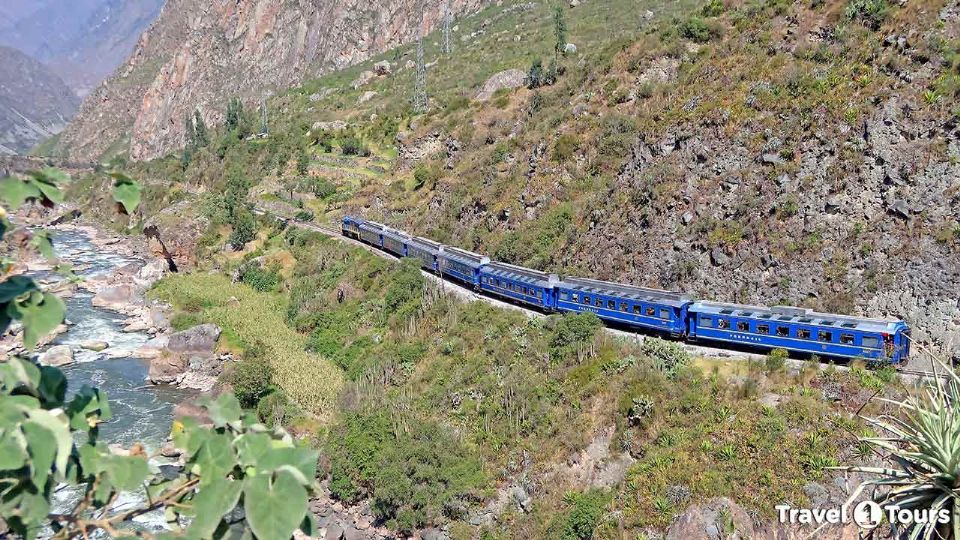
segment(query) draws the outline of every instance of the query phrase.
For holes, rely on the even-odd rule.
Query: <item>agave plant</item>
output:
[[[851,504],[864,490],[871,489],[874,501],[884,507],[895,506],[905,510],[926,510],[931,516],[943,509],[950,510],[950,524],[939,524],[935,519],[925,523],[891,524],[895,536],[912,540],[937,538],[960,540],[960,376],[935,359],[934,380],[902,401],[883,400],[896,406],[901,414],[897,416],[883,415],[865,420],[876,427],[881,435],[874,437],[866,437],[861,440],[886,454],[897,467],[842,467],[843,470],[874,475],[859,486],[847,502]],[[939,363],[943,370],[935,368]]]

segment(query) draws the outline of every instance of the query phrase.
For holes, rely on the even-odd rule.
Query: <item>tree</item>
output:
[[[194,145],[199,148],[209,146],[209,136],[206,125],[200,112],[197,109],[194,114]]]
[[[306,176],[308,172],[309,168],[310,158],[307,150],[304,146],[300,146],[298,150],[296,169],[297,167],[297,173],[301,176]]]
[[[535,89],[545,85],[545,74],[543,68],[541,59],[538,58],[534,60],[528,72],[527,83],[528,81],[528,88]]]
[[[567,42],[567,25],[562,6],[558,5],[554,7],[553,17],[555,36],[556,39],[554,48],[555,50],[555,58],[565,53],[566,44]]]
[[[226,130],[231,131],[239,128],[243,118],[243,106],[239,98],[232,98],[228,103],[226,119]]]
[[[229,239],[229,243],[234,250],[242,250],[246,243],[254,239],[256,235],[256,219],[249,209],[244,206],[237,210],[231,222],[233,230]]]
[[[38,365],[27,358],[13,357],[0,364],[0,433],[0,482],[4,487],[0,506],[0,535],[33,538],[41,532],[60,539],[105,535],[122,536],[133,532],[123,528],[140,516],[158,511],[166,515],[171,531],[164,536],[192,538],[234,535],[264,539],[288,539],[296,529],[316,534],[307,509],[308,498],[316,489],[317,451],[297,445],[283,429],[269,429],[257,423],[256,417],[242,413],[238,399],[229,393],[202,403],[214,427],[200,427],[195,420],[185,419],[173,425],[173,443],[183,454],[185,467],[168,475],[151,468],[145,448],[137,443],[124,452],[112,452],[99,437],[99,426],[111,418],[109,403],[101,391],[86,386],[68,396],[68,380],[60,369]],[[0,283],[0,332],[5,332],[14,320],[22,323],[24,347],[34,349],[39,339],[64,321],[64,303],[26,276],[3,274]],[[47,231],[16,228],[6,216],[29,202],[52,207],[64,200],[59,185],[68,178],[61,172],[47,168],[26,176],[0,179],[0,238],[11,230],[30,241],[17,243],[15,250],[35,250],[55,262],[53,246]],[[113,199],[131,214],[139,203],[141,186],[121,173],[112,173]],[[53,509],[52,499],[65,488],[78,492],[78,500],[66,510]],[[143,490],[148,496],[139,502],[117,505],[117,500],[138,500]],[[143,531],[137,536],[153,537]]]

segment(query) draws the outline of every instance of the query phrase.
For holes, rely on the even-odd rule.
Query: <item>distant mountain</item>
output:
[[[386,0],[371,2],[364,0],[168,0],[157,19],[143,35],[125,65],[86,98],[80,111],[61,139],[56,153],[80,159],[97,159],[110,149],[124,148],[134,160],[149,160],[184,146],[183,116],[199,109],[209,125],[222,122],[228,100],[235,96],[254,103],[266,94],[283,89],[321,73],[349,66],[414,39],[422,30],[436,27],[447,0]],[[450,0],[450,8],[455,15],[472,11],[493,0]]]
[[[15,49],[0,46],[0,154],[12,154],[25,152],[41,141],[62,131],[79,106],[79,99],[63,81],[46,66]]]
[[[163,0],[3,0],[0,10],[0,44],[16,48],[49,66],[81,96],[87,94],[101,81],[110,75],[129,55],[143,30],[154,20],[163,4]]]

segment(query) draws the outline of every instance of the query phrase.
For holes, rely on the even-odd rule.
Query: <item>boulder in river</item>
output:
[[[127,309],[132,304],[137,302],[138,298],[137,288],[130,284],[121,284],[119,285],[111,286],[100,288],[96,293],[92,300],[92,305],[96,307],[120,311]]]
[[[84,349],[96,352],[100,352],[108,348],[110,344],[105,341],[91,340],[80,342],[80,347]]]
[[[196,326],[170,335],[167,345],[167,349],[171,352],[187,356],[212,356],[221,333],[220,327],[214,324],[209,323]]]
[[[182,354],[174,353],[167,351],[151,359],[148,375],[148,380],[153,384],[172,384],[178,382],[187,369],[189,364],[189,358]]]
[[[42,365],[56,367],[60,367],[72,364],[74,360],[73,356],[73,352],[70,346],[66,345],[57,345],[50,348],[39,356],[39,360]]]

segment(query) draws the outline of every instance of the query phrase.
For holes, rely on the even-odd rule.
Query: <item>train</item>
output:
[[[717,302],[693,298],[683,293],[572,276],[560,276],[492,260],[486,256],[412,235],[380,223],[353,216],[344,216],[341,223],[341,234],[402,258],[416,258],[424,270],[469,287],[478,292],[548,313],[574,313],[591,312],[607,323],[666,338],[717,347],[759,351],[783,349],[795,356],[828,360],[863,360],[872,364],[905,365],[909,358],[911,329],[904,320],[869,318],[816,312],[810,309],[786,306],[769,307]]]

